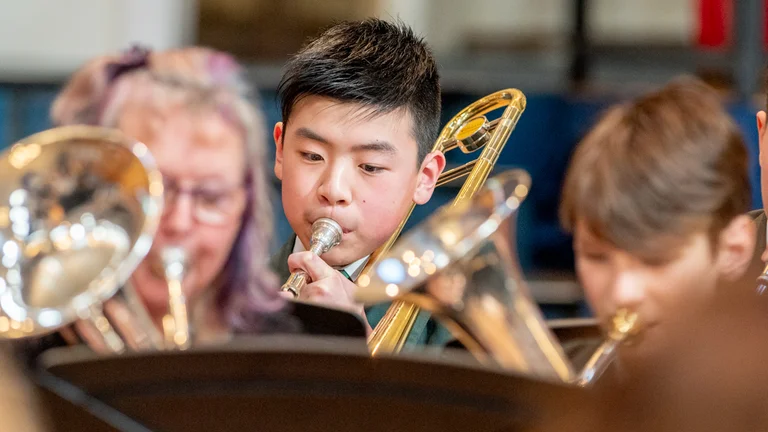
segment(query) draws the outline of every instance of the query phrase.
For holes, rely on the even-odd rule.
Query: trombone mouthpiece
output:
[[[163,318],[162,322],[167,348],[172,349],[188,349],[191,345],[192,331],[190,327],[187,306],[187,301],[182,288],[182,283],[187,269],[187,255],[184,249],[177,246],[171,246],[163,249],[161,256],[164,265],[169,297],[168,312]]]
[[[168,277],[177,278],[181,278],[187,265],[187,257],[186,252],[182,247],[176,246],[170,246],[163,249],[161,253],[161,257],[166,274]]]
[[[336,222],[329,218],[320,218],[312,224],[312,235],[310,241],[310,249],[317,254],[321,255],[340,243],[343,232],[341,226]]]
[[[612,319],[612,327],[609,334],[609,338],[616,341],[622,341],[633,335],[639,333],[638,316],[636,312],[631,312],[626,309],[619,309]]]
[[[332,248],[340,243],[343,232],[341,226],[336,222],[329,218],[318,218],[312,225],[312,234],[310,240],[310,244],[309,251],[319,256],[327,252]],[[307,279],[307,275],[301,270],[291,274],[289,278],[281,288],[281,291],[290,292],[294,298],[298,298],[303,287],[306,283]]]

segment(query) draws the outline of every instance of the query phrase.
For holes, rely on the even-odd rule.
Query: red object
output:
[[[732,0],[698,0],[698,9],[699,21],[697,43],[701,48],[722,48],[727,47],[731,40],[732,16]]]
[[[697,43],[700,48],[727,48],[732,40],[733,22],[733,12],[734,0],[697,0],[698,8],[698,26]],[[764,12],[763,41],[764,47],[768,49],[768,9],[768,0],[764,0]]]

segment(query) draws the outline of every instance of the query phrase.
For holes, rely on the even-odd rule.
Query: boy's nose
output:
[[[351,203],[351,181],[348,177],[349,168],[343,167],[336,167],[330,169],[325,179],[322,184],[318,189],[318,193],[321,199],[330,205],[345,205]]]
[[[613,302],[615,309],[625,308],[632,310],[636,310],[645,298],[647,280],[641,273],[636,271],[625,270],[618,272],[614,281],[612,289]]]

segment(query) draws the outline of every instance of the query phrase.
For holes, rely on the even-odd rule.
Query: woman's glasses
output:
[[[193,216],[198,223],[217,226],[231,222],[232,218],[242,212],[245,203],[244,188],[242,184],[234,187],[208,186],[197,186],[193,188],[183,188],[174,180],[164,176],[164,196],[166,209],[173,207],[180,196],[187,195],[192,199]]]

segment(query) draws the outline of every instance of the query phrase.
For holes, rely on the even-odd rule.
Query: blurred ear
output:
[[[426,156],[419,169],[418,180],[417,186],[414,192],[413,200],[416,204],[421,205],[427,203],[433,194],[438,178],[445,168],[446,162],[444,154],[439,151],[434,151]]]
[[[732,220],[719,235],[717,253],[716,264],[719,273],[724,280],[729,281],[735,281],[742,277],[749,267],[754,254],[756,230],[756,226],[750,217],[746,215],[742,215]]]
[[[274,169],[276,177],[282,181],[283,157],[283,138],[284,130],[282,122],[277,122],[274,127],[273,133],[273,137],[275,144],[276,148],[275,159],[275,165]]]

